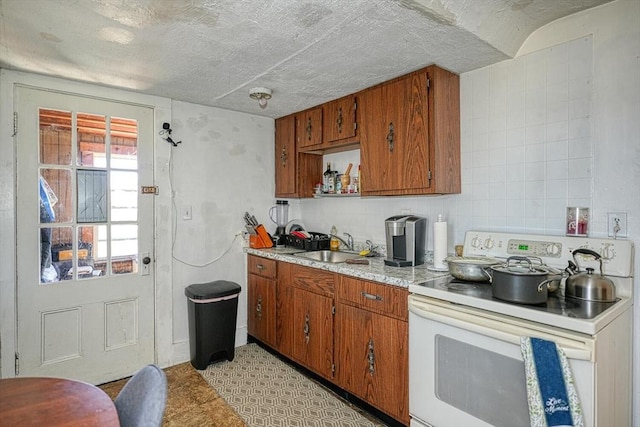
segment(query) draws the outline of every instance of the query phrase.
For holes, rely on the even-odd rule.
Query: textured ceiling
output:
[[[0,0],[0,67],[31,72],[131,90],[178,100],[267,116],[276,118],[347,94],[434,63],[457,73],[473,70],[514,56],[527,37],[538,28],[559,18],[606,3],[611,0],[184,0]],[[263,111],[247,94],[254,85],[273,89],[273,98]]]

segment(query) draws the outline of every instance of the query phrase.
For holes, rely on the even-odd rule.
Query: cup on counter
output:
[[[577,207],[567,207],[566,224],[566,236],[579,236],[584,237],[588,236],[589,208]]]

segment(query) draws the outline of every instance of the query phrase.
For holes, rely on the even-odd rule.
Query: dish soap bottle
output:
[[[330,250],[333,251],[338,251],[339,249],[340,241],[334,236],[336,236],[338,231],[335,225],[331,227],[330,235],[331,233],[330,244]]]

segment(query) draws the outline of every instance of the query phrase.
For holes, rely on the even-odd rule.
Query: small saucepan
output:
[[[541,304],[546,302],[548,297],[548,293],[557,290],[562,276],[559,270],[543,265],[541,259],[533,257],[512,256],[507,259],[506,263],[496,266],[491,266],[492,276],[492,293],[495,298],[511,302],[523,304]],[[533,265],[532,259],[539,260],[540,265]]]

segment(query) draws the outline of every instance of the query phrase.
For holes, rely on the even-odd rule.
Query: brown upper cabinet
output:
[[[313,186],[321,178],[323,170],[322,154],[360,148],[361,178],[361,195],[366,196],[452,194],[461,192],[460,161],[460,103],[459,76],[433,65],[423,69],[287,117],[276,119],[276,197],[313,197]]]
[[[296,197],[296,160],[295,137],[295,115],[291,115],[275,120],[275,189],[276,197]]]
[[[398,195],[459,193],[461,189],[460,168],[459,76],[434,66],[423,69],[363,91],[360,96],[360,109],[361,125],[360,134],[362,195]]]
[[[313,186],[320,178],[322,174],[322,156],[317,154],[311,154],[299,152],[296,147],[297,125],[297,114],[293,114],[275,120],[275,196],[287,198],[313,197]]]
[[[327,103],[323,105],[324,115],[323,128],[324,138],[324,144],[328,149],[333,146],[357,143],[357,129],[356,114],[357,104],[355,95],[350,95]]]
[[[322,144],[323,128],[323,111],[322,107],[317,107],[312,109],[306,110],[296,115],[296,146],[298,150],[311,147],[316,147]]]

